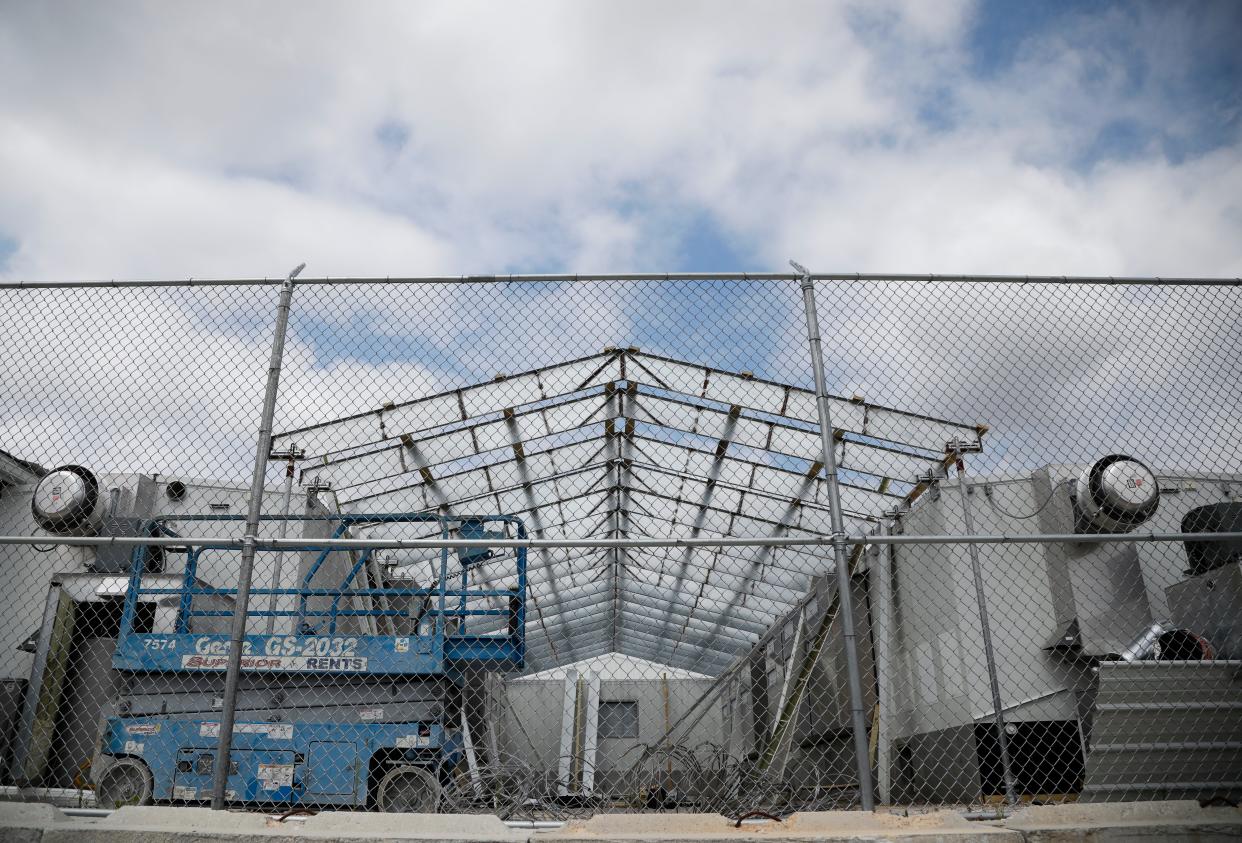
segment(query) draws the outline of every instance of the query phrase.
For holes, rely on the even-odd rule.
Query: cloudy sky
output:
[[[784,271],[791,256],[819,271],[1242,276],[1242,3],[1194,2],[522,3],[31,3],[0,1],[0,280],[278,276],[305,260],[309,276],[655,271]],[[821,292],[831,389],[898,407],[993,425],[994,456],[1023,442],[1020,465],[1093,455],[1109,438],[1137,452],[1200,426],[1168,464],[1227,468],[1237,463],[1238,383],[1222,374],[1242,362],[1238,293],[952,292],[844,285]],[[623,344],[797,383],[809,382],[798,292],[741,285],[725,289],[554,287],[517,290],[352,291],[304,288],[298,293],[277,427],[287,428]],[[6,300],[0,332],[7,353],[0,446],[45,462],[85,461],[107,468],[246,472],[269,347],[272,290],[219,290],[209,293],[22,294]],[[133,413],[157,380],[165,385],[143,415]]]
[[[228,7],[161,3],[8,3],[0,19],[0,276],[38,279],[279,274],[304,259],[313,275],[783,269],[788,256],[825,271],[1242,275],[1242,57],[1242,6],[1234,2],[1132,3],[921,2],[811,3],[263,3]]]
[[[131,278],[278,277],[304,261],[307,276],[402,276],[572,272],[785,271],[791,257],[818,271],[1242,277],[1242,2],[870,0],[855,2],[262,2],[0,2],[0,281]],[[1033,467],[1128,452],[1165,471],[1242,471],[1242,288],[1135,288],[836,282],[819,285],[828,384],[833,393],[991,428],[977,475],[1025,476]],[[296,290],[275,426],[283,431],[474,383],[624,346],[805,386],[812,381],[799,287],[781,283],[301,286]],[[45,464],[249,483],[270,347],[275,288],[0,290],[0,449]],[[688,409],[676,424],[694,431],[700,419]],[[677,501],[680,533],[696,518]],[[1038,506],[1015,491],[1014,511]]]

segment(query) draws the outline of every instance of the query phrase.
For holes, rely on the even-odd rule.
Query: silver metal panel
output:
[[[1242,661],[1219,660],[1196,662],[1105,662],[1100,665],[1082,799],[1089,801],[1104,799],[1120,789],[1130,793],[1159,790],[1169,798],[1205,798],[1224,796],[1235,799],[1242,795]]]

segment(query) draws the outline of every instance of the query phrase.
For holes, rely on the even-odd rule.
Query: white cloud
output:
[[[1088,175],[1018,163],[978,142],[932,141],[885,166],[881,155],[865,156],[868,166],[839,172],[829,157],[814,164],[836,175],[836,190],[829,196],[801,187],[787,198],[794,210],[774,237],[773,260],[780,254],[802,254],[812,266],[844,272],[862,266],[908,272],[1081,275],[1242,276],[1242,253],[1238,248],[1242,178],[1242,149],[1224,149],[1177,167],[1161,161],[1101,165]]]
[[[48,3],[13,7],[0,24],[0,164],[0,234],[19,244],[0,269],[11,278],[278,275],[304,259],[311,275],[663,270],[678,262],[687,228],[705,220],[752,262],[780,270],[791,255],[819,270],[1242,275],[1242,154],[1227,99],[1193,100],[1198,47],[1222,38],[1196,10],[1148,8],[1079,16],[1019,43],[1011,63],[979,75],[968,45],[976,5],[890,3],[696,4],[266,4],[231,14],[151,3],[110,6]],[[637,339],[672,353],[687,343],[770,366],[775,377],[804,381],[795,300],[753,305],[750,317],[677,326],[649,290],[549,289],[519,299],[461,289],[419,294],[300,292],[292,334],[289,398],[328,416],[410,396],[424,384],[455,384],[468,374],[514,371]],[[170,363],[193,392],[195,364],[235,356],[258,361],[227,373],[236,383],[261,381],[269,313],[243,295],[204,293],[159,329],[166,342],[209,351]],[[1119,120],[1139,124],[1134,149],[1098,149],[1099,132]],[[1179,142],[1211,134],[1218,149],[1165,157],[1163,130]],[[249,448],[249,416],[221,412],[218,432]],[[901,392],[874,368],[855,372],[859,392]],[[99,321],[76,317],[66,335],[90,335]],[[833,331],[867,355],[867,333]],[[137,398],[120,389],[107,406],[120,413]],[[1006,373],[987,371],[989,387],[999,397]],[[240,399],[206,389],[218,408]],[[27,441],[9,416],[8,442]],[[907,386],[903,402],[931,399]]]
[[[212,174],[167,163],[157,157],[145,158],[94,147],[86,138],[50,135],[10,121],[0,144],[0,165],[9,176],[5,193],[15,201],[0,202],[0,230],[10,231],[20,244],[8,274],[30,278],[168,277],[220,277],[246,272],[249,276],[280,275],[299,259],[325,267],[353,266],[358,274],[386,274],[395,266],[418,266],[429,274],[451,270],[446,244],[413,223],[357,202],[332,200],[252,177]]]
[[[0,335],[5,338],[6,361],[0,380],[0,441],[5,449],[49,466],[73,461],[110,472],[154,472],[245,483],[250,474],[271,344],[268,330],[245,331],[233,323],[223,330],[203,327],[202,291],[145,290],[107,290],[85,298],[76,291],[26,291],[10,296],[0,316]],[[367,365],[342,359],[320,367],[313,349],[295,340],[286,347],[279,422],[289,428],[335,418],[345,408],[374,409],[395,395],[438,391],[441,377],[420,364],[395,362]],[[221,313],[269,309],[274,301],[271,289],[212,289],[205,291]]]
[[[0,30],[6,128],[0,146],[7,172],[19,174],[0,200],[0,226],[22,244],[6,274],[19,276],[264,274],[306,258],[316,274],[472,272],[536,266],[586,271],[666,268],[677,257],[678,239],[649,222],[677,209],[704,213],[761,248],[757,257],[776,266],[791,252],[838,267],[1010,271],[1155,271],[1164,258],[1122,230],[1076,224],[1089,208],[1120,216],[1096,201],[1100,190],[1158,192],[1164,203],[1127,208],[1129,219],[1192,218],[1195,232],[1237,232],[1238,220],[1227,190],[1203,191],[1217,168],[1236,169],[1236,153],[1207,165],[1162,163],[1158,151],[1083,177],[1072,165],[1109,119],[1132,118],[1180,126],[1168,88],[1183,85],[1195,59],[1190,47],[1210,27],[1184,11],[1108,12],[1023,41],[1013,65],[983,80],[973,75],[967,40],[975,5],[893,2],[880,4],[468,4],[266,5],[233,16],[138,2],[121,10],[86,4],[43,4],[11,10]],[[1222,272],[1236,256],[1215,235],[1216,255],[1182,247],[1180,272]],[[947,131],[924,120],[928,108],[950,123]],[[382,126],[397,127],[397,144],[378,140]],[[1122,59],[1146,61],[1137,82]]]

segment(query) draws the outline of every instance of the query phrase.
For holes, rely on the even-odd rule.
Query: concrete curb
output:
[[[528,831],[511,829],[494,816],[417,814],[388,814],[369,812],[326,812],[315,816],[293,817],[284,822],[261,814],[242,812],[217,812],[206,808],[137,806],[122,808],[103,818],[70,817],[51,805],[12,803],[0,803],[0,841],[20,843],[85,843],[90,840],[105,843],[207,843],[239,841],[243,843],[296,843],[300,841],[411,841],[415,843],[527,843],[531,835]]]
[[[599,815],[588,820],[569,823],[562,829],[541,835],[541,839],[557,843],[655,843],[659,841],[760,841],[764,843],[795,842],[835,843],[839,841],[868,840],[921,843],[937,841],[980,841],[1021,843],[1022,834],[987,824],[971,822],[954,812],[942,811],[904,817],[882,813],[868,814],[846,811],[798,813],[779,822],[765,821],[747,822],[737,829],[736,823],[718,815],[669,814],[625,815]]]
[[[902,817],[887,813],[807,812],[780,821],[745,822],[741,827],[719,815],[665,814],[601,815],[551,831],[512,830],[494,816],[393,814],[357,812],[329,812],[309,817],[293,817],[284,822],[259,814],[178,807],[125,807],[104,818],[70,817],[49,804],[0,803],[0,841],[19,843],[208,843],[232,841],[243,843],[297,843],[301,841],[416,841],[422,843],[660,843],[664,841],[796,843],[866,840],[918,843],[974,841],[1026,843],[1058,843],[1144,840],[1199,841],[1242,840],[1242,809],[1201,807],[1189,801],[1029,807],[1002,821],[971,822],[951,810]]]
[[[1035,806],[1022,809],[997,825],[1022,833],[1028,843],[1057,843],[1147,840],[1173,841],[1242,840],[1242,809],[1226,807],[1201,808],[1196,801],[1074,804],[1057,806]]]

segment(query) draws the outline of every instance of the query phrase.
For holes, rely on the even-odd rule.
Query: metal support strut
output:
[[[296,461],[302,459],[306,453],[297,447],[295,442],[291,447],[284,451],[270,453],[270,459],[282,459],[286,461],[286,474],[283,495],[283,517],[280,522],[279,537],[284,540],[287,536],[288,518],[291,510],[292,488],[296,467]],[[277,593],[270,594],[267,608],[269,615],[266,622],[265,634],[274,635],[276,612],[279,608]],[[284,551],[278,551],[275,555],[274,566],[271,583],[273,591],[282,587]]]
[[[847,666],[852,728],[861,806],[864,811],[874,811],[874,802],[866,715],[864,711],[861,679],[852,606],[851,576],[849,568],[849,557],[839,488],[833,430],[826,388],[813,280],[807,269],[792,261],[791,265],[802,275],[801,282],[805,308],[828,495],[844,648]]]
[[[1010,756],[992,639],[984,589],[978,545],[972,543],[967,545],[972,568],[974,587],[992,701],[994,721],[1001,760],[1006,798],[1010,805],[1017,804],[1017,789]],[[974,535],[974,525],[961,443],[949,443],[949,451],[955,458],[960,496],[963,509],[964,524],[967,535]]]
[[[294,280],[304,267],[304,262],[291,271],[282,285],[277,306],[277,315],[260,425],[248,511],[242,548],[238,587],[233,613],[223,695],[218,747],[214,773],[211,809],[224,810],[230,764],[231,746],[243,646],[246,630],[248,606],[267,466],[272,436],[273,421]]]

